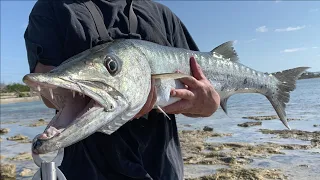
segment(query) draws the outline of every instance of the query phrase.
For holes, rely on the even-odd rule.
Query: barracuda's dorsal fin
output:
[[[239,60],[237,53],[234,48],[233,46],[234,42],[232,41],[228,41],[218,46],[211,51],[210,52],[214,54],[217,53],[218,55],[222,55],[224,59],[226,59],[234,62],[238,62]]]

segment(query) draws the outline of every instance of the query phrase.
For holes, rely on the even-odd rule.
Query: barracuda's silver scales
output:
[[[97,131],[111,134],[137,114],[146,102],[150,89],[150,83],[151,77],[156,79],[158,98],[156,106],[162,107],[180,100],[176,98],[170,98],[170,88],[184,88],[178,78],[190,75],[189,58],[194,56],[205,74],[220,95],[221,107],[227,112],[226,104],[229,97],[236,93],[260,93],[267,97],[275,109],[284,125],[289,128],[286,117],[285,108],[286,104],[289,100],[289,93],[295,89],[296,79],[308,68],[304,67],[296,68],[272,74],[258,72],[239,63],[237,55],[232,46],[232,42],[227,42],[217,47],[210,52],[198,52],[163,46],[140,40],[118,40],[111,43],[104,44],[83,52],[71,58],[47,74],[29,74],[24,77],[24,82],[35,90],[40,89],[40,93],[54,104],[60,111],[49,124],[44,132],[34,139],[33,150],[38,153],[45,153],[66,147],[83,139]],[[75,96],[72,91],[76,91],[86,96]],[[181,73],[175,73],[178,69]]]

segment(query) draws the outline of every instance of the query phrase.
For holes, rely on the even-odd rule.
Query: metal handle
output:
[[[56,171],[55,162],[44,162],[42,163],[41,164],[41,169],[40,167],[41,175],[41,179],[44,180],[57,180],[57,175]]]
[[[41,167],[34,175],[32,179],[33,180],[67,180],[63,173],[61,172],[59,168],[56,167],[54,162],[43,162],[41,165]]]
[[[37,154],[32,153],[32,156],[35,163],[40,168],[34,175],[32,179],[33,180],[66,180],[66,178],[59,168],[57,167],[60,166],[63,159],[64,151],[64,149],[60,149],[57,155],[53,160],[52,162],[47,162],[41,159],[41,157]]]

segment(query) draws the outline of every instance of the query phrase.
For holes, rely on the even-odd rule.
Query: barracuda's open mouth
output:
[[[88,119],[88,116],[99,110],[103,110],[106,108],[99,103],[92,97],[87,93],[78,91],[73,88],[68,89],[47,83],[33,81],[27,78],[23,81],[25,81],[32,90],[38,92],[49,101],[54,105],[58,112],[52,119],[43,133],[38,135],[36,139],[45,140],[49,140],[54,137],[58,136],[65,130],[72,125],[83,119]]]

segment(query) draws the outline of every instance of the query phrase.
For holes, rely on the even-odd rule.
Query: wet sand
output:
[[[287,176],[283,175],[283,173],[278,169],[269,169],[255,168],[251,169],[241,168],[233,168],[231,169],[218,169],[216,173],[211,175],[194,178],[186,178],[186,180],[237,180],[257,180],[276,179],[278,180],[287,179]]]
[[[251,164],[258,159],[268,159],[274,155],[281,155],[285,156],[286,154],[285,150],[307,150],[316,149],[320,146],[314,142],[309,145],[293,144],[281,144],[268,142],[256,144],[248,143],[222,143],[206,142],[207,138],[221,137],[226,136],[232,136],[232,134],[221,134],[213,132],[209,132],[198,130],[190,130],[188,131],[180,131],[181,143],[184,162],[187,165],[216,165],[216,172],[214,173],[198,177],[187,171],[186,174],[186,179],[191,180],[229,179],[288,179],[289,177],[279,167],[278,169],[272,168],[258,168],[245,166]],[[318,141],[320,136],[314,136],[319,132],[296,131],[290,133],[298,136],[288,136],[291,137],[295,137],[301,139],[300,137],[310,136],[313,138],[301,138],[305,140]],[[288,134],[286,130],[273,132],[276,134]],[[311,165],[302,164],[298,167],[308,167]],[[319,153],[314,153],[314,156],[319,156]]]

